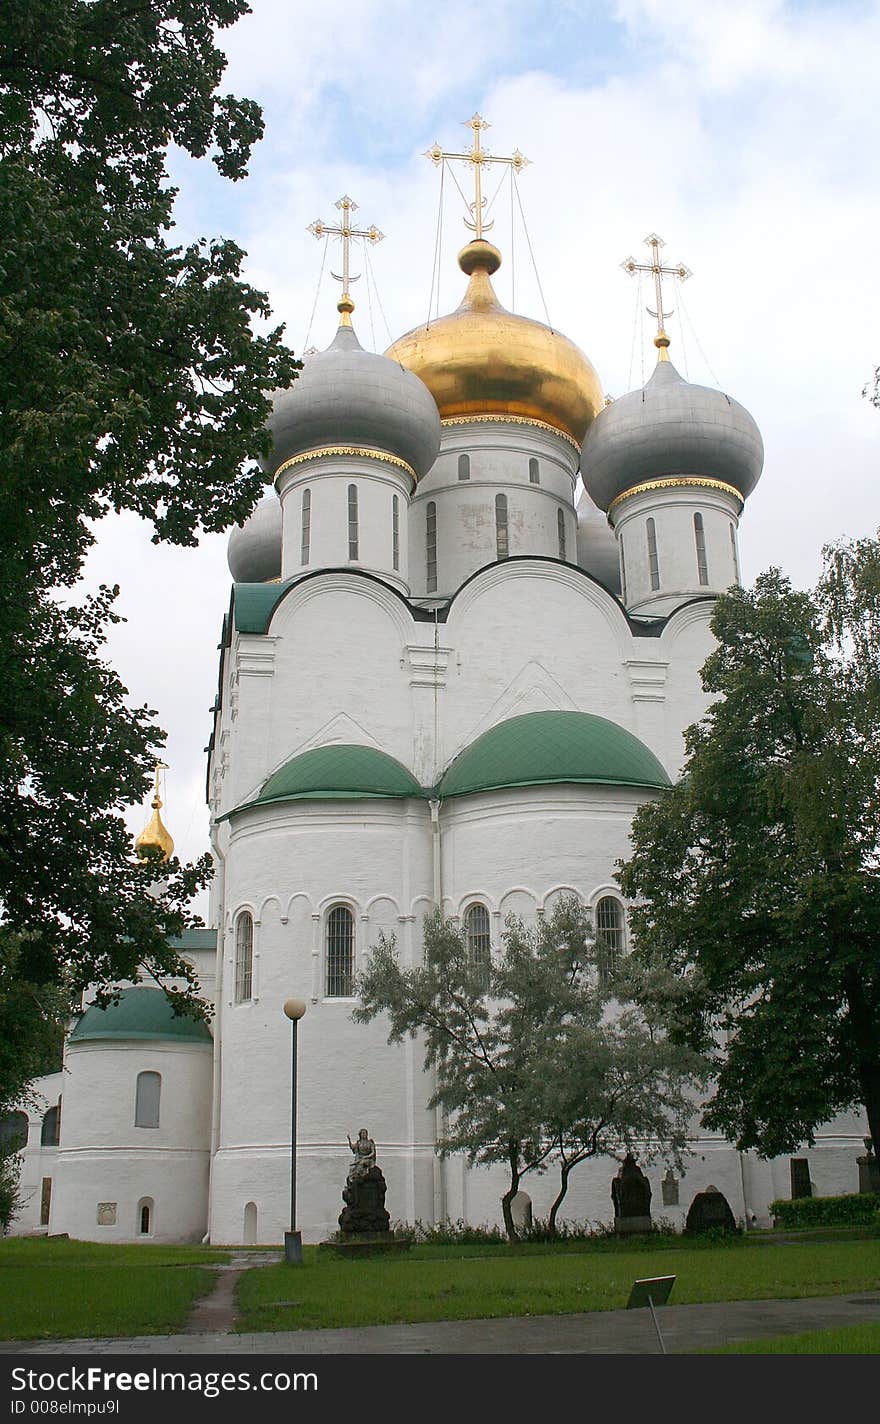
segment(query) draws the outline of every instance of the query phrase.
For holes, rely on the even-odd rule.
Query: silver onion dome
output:
[[[686,382],[668,359],[659,361],[654,373],[643,388],[629,393],[605,407],[590,426],[582,447],[581,470],[586,488],[596,505],[606,511],[618,496],[644,482],[669,476],[690,476],[714,479],[733,486],[745,500],[756,484],[763,466],[763,442],[755,421],[745,408],[722,392]]]
[[[440,417],[434,400],[423,382],[396,362],[362,348],[351,325],[343,321],[332,344],[323,352],[307,357],[302,371],[289,389],[275,393],[268,425],[273,437],[273,450],[262,466],[272,476],[288,459],[325,447],[366,448],[399,457],[421,478],[434,463],[440,444]]]
[[[282,513],[280,500],[273,491],[263,497],[245,523],[234,527],[229,537],[227,555],[229,568],[234,582],[267,582],[280,578],[282,557]]]

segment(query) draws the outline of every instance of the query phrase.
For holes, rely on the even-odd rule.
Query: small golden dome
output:
[[[598,375],[589,360],[574,343],[542,323],[508,312],[499,302],[489,278],[502,262],[499,250],[483,239],[474,239],[459,253],[459,264],[470,279],[464,299],[456,311],[403,335],[385,354],[418,376],[431,391],[443,420],[465,417],[506,416],[541,422],[560,430],[580,445],[593,418],[603,408],[604,398]]]
[[[161,764],[157,764],[155,775],[154,795],[151,804],[153,813],[147,825],[135,841],[135,851],[139,858],[148,859],[150,851],[157,849],[161,850],[163,861],[168,861],[174,852],[174,841],[163,822],[160,813],[162,802],[159,792],[159,779]]]

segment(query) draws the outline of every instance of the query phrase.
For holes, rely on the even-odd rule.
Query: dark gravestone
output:
[[[859,1193],[880,1193],[880,1164],[873,1150],[873,1141],[871,1137],[863,1139],[866,1149],[865,1155],[857,1158],[857,1162],[859,1173]]]
[[[390,1230],[390,1216],[385,1208],[386,1184],[381,1170],[376,1166],[372,1166],[363,1174],[349,1179],[343,1191],[343,1199],[347,1204],[338,1218],[340,1230],[343,1236],[387,1234]]]
[[[636,1162],[632,1154],[628,1153],[617,1174],[612,1180],[611,1194],[615,1213],[614,1227],[617,1234],[629,1234],[652,1231],[650,1211],[651,1189],[649,1181]]]
[[[664,1206],[677,1206],[679,1203],[679,1183],[671,1167],[669,1167],[661,1183],[662,1201]]]
[[[710,1185],[707,1189],[695,1196],[688,1211],[685,1226],[686,1231],[694,1234],[714,1229],[736,1231],[736,1222],[726,1198],[714,1185]]]

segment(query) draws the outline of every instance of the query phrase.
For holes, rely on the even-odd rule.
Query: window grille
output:
[[[358,507],[358,494],[356,485],[352,484],[348,486],[348,541],[349,549],[348,556],[350,560],[358,560],[359,554]]]
[[[145,1128],[158,1128],[160,1116],[161,1076],[158,1072],[146,1071],[138,1074],[136,1084],[135,1126]]]
[[[597,961],[601,980],[605,982],[612,978],[625,947],[623,910],[619,901],[610,895],[600,899],[596,907],[596,939]]]
[[[427,580],[426,587],[428,592],[434,592],[437,588],[437,538],[436,505],[432,500],[426,507],[426,544],[427,566]]]
[[[470,457],[466,454],[460,454],[458,458],[458,477],[459,481],[466,481],[470,479]]]
[[[491,952],[489,911],[482,903],[474,903],[468,910],[465,917],[465,926],[469,964],[474,971],[480,988],[485,992],[489,989],[491,973]]]
[[[540,484],[540,478],[539,463],[537,458],[529,458],[529,475],[530,483],[535,484]]]
[[[398,496],[394,495],[392,502],[392,565],[394,570],[399,570],[399,501]]]
[[[705,534],[702,514],[696,513],[694,517],[694,527],[698,574],[698,581],[701,586],[707,586],[709,582],[706,551]]]
[[[650,516],[647,520],[647,541],[651,590],[656,591],[660,589],[660,581],[658,552],[655,522]]]
[[[234,999],[235,1003],[240,1003],[253,999],[253,919],[249,912],[245,911],[239,914],[236,923],[235,948],[235,990]]]
[[[310,489],[305,489],[302,496],[302,526],[301,549],[301,564],[305,565],[309,562],[310,554],[310,528],[311,494]]]
[[[565,520],[563,511],[560,507],[557,511],[557,525],[558,539],[559,559],[566,562],[566,539]]]
[[[327,922],[326,943],[326,996],[331,997],[352,997],[354,987],[354,922],[352,912],[345,906],[335,906],[329,913]]]
[[[499,493],[495,500],[496,526],[496,552],[498,560],[505,559],[509,556],[508,521],[508,504],[506,495]]]

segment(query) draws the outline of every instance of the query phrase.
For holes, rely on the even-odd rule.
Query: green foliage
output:
[[[20,1175],[21,1159],[18,1152],[5,1145],[0,1145],[0,1234],[6,1234],[15,1215],[18,1203],[18,1188]]]
[[[880,1139],[880,907],[877,828],[880,823],[880,682],[880,543],[867,540],[825,551],[825,575],[815,594],[797,592],[777,569],[760,576],[753,591],[737,589],[718,600],[711,623],[718,645],[703,667],[703,687],[716,698],[702,720],[685,733],[687,761],[678,784],[638,812],[633,822],[632,857],[618,872],[622,889],[634,902],[631,923],[639,963],[672,972],[677,985],[673,996],[662,985],[654,1000],[676,1039],[713,1053],[717,1083],[703,1121],[767,1157],[794,1150],[835,1112],[863,1102],[873,1134]]]
[[[825,1226],[856,1225],[880,1226],[880,1195],[873,1193],[860,1193],[828,1197],[815,1197],[775,1200],[769,1205],[776,1227],[786,1228]]]
[[[559,1165],[560,1189],[549,1218],[554,1229],[571,1170],[588,1156],[616,1154],[649,1140],[673,1156],[683,1149],[691,1106],[686,1089],[699,1076],[700,1060],[692,1051],[672,1044],[658,1028],[650,1010],[633,1004],[631,974],[608,974],[603,947],[593,939],[589,914],[574,896],[561,898],[551,914],[529,929],[513,915],[507,918],[502,952],[494,961],[487,981],[483,968],[470,965],[465,932],[435,911],[425,921],[423,964],[406,970],[399,965],[394,939],[380,938],[357,985],[361,1004],[352,1017],[366,1023],[384,1011],[389,1017],[389,1042],[422,1034],[426,1069],[435,1070],[436,1089],[430,1103],[443,1109],[444,1132],[438,1148],[442,1156],[463,1151],[471,1164],[504,1164],[510,1177],[502,1205],[508,1237],[516,1236],[509,1205],[523,1175]]]
[[[0,493],[0,661],[0,941],[23,944],[42,965],[36,982],[68,995],[89,982],[104,985],[145,972],[161,979],[190,972],[166,944],[187,924],[186,904],[209,872],[207,857],[195,867],[168,866],[169,887],[157,897],[147,893],[158,867],[133,864],[123,810],[144,799],[153,762],[165,739],[148,708],[129,708],[125,689],[102,655],[116,589],[75,601],[70,594],[94,537],[93,523],[111,510],[127,510],[153,522],[156,539],[195,544],[200,529],[219,530],[249,514],[263,485],[255,459],[267,451],[268,391],[289,384],[298,367],[275,328],[257,336],[252,324],[269,316],[266,297],[241,279],[242,250],[228,240],[204,238],[184,246],[172,240],[174,197],[165,164],[170,144],[196,159],[209,155],[224,178],[241,179],[263,123],[256,104],[217,92],[226,62],[214,36],[248,11],[246,0],[6,0],[0,11]]]

